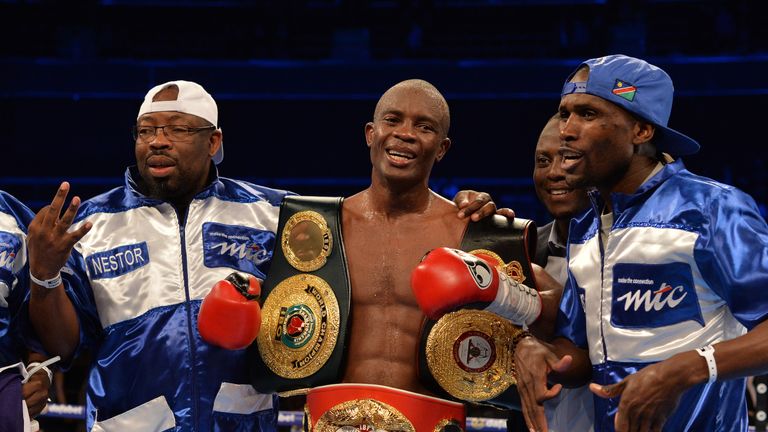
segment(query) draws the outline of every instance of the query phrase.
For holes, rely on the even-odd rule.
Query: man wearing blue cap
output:
[[[733,187],[688,172],[680,159],[667,164],[663,152],[680,157],[698,152],[699,143],[667,126],[673,95],[672,79],[662,70],[642,60],[617,54],[585,61],[565,82],[560,105],[561,167],[570,186],[591,188],[592,209],[572,222],[568,241],[568,276],[558,314],[555,339],[549,345],[527,336],[517,346],[518,384],[528,425],[533,430],[547,430],[541,403],[559,392],[559,384],[547,389],[547,377],[557,383],[576,386],[588,382],[595,396],[595,431],[726,431],[747,430],[744,376],[768,372],[768,293],[768,228],[752,198]]]

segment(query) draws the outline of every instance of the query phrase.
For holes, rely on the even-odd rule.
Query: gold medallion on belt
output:
[[[311,272],[319,269],[324,266],[333,246],[333,239],[327,222],[322,215],[314,211],[301,211],[291,216],[286,222],[282,232],[281,245],[284,255],[289,264],[298,270],[304,272]]]
[[[318,432],[339,432],[356,431],[415,432],[416,430],[412,423],[397,409],[385,403],[372,399],[354,399],[334,406],[323,414],[318,420],[313,431]]]
[[[317,372],[329,359],[337,342],[340,326],[340,314],[339,305],[333,290],[324,279],[310,274],[298,274],[282,281],[272,290],[264,302],[262,309],[262,328],[257,338],[258,347],[264,362],[274,373],[284,378],[295,379],[304,378]]]
[[[523,330],[504,319],[488,311],[464,309],[444,315],[432,328],[426,341],[426,356],[429,369],[438,384],[451,395],[464,401],[483,401],[495,398],[500,395],[516,382],[514,378],[514,352],[510,349],[514,336]]]

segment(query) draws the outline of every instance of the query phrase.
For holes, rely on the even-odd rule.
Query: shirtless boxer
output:
[[[365,135],[372,164],[372,181],[369,187],[343,201],[342,228],[352,292],[351,313],[348,344],[345,352],[346,366],[342,373],[341,383],[355,383],[321,387],[311,390],[307,399],[311,426],[321,428],[317,419],[350,398],[358,406],[370,399],[392,406],[394,410],[385,409],[396,419],[401,413],[415,430],[434,430],[437,424],[449,430],[463,426],[464,412],[461,404],[431,397],[427,388],[419,381],[417,369],[420,333],[424,318],[411,289],[411,272],[426,252],[441,246],[459,247],[469,219],[457,217],[456,205],[429,189],[428,180],[434,164],[445,156],[451,145],[448,135],[450,116],[447,102],[434,86],[422,80],[407,80],[397,84],[385,92],[377,103],[372,121],[365,125]],[[388,426],[369,419],[353,426],[367,425],[388,430],[413,430],[406,425],[399,429],[393,419]]]
[[[367,189],[345,200],[343,206],[343,230],[353,294],[350,340],[347,353],[348,364],[343,378],[344,382],[379,384],[421,393],[428,393],[416,376],[417,351],[423,315],[419,309],[410,286],[411,271],[427,251],[442,246],[459,247],[468,220],[456,218],[456,205],[429,189],[428,180],[433,165],[444,157],[451,144],[448,134],[450,119],[448,105],[437,89],[425,81],[409,80],[395,85],[383,94],[376,106],[373,121],[366,124],[365,135],[372,163],[372,183]]]

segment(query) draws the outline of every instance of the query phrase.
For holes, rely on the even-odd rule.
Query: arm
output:
[[[563,285],[558,282],[551,276],[539,265],[532,263],[533,272],[536,279],[536,287],[539,293],[541,300],[541,311],[539,317],[529,326],[529,330],[538,338],[546,341],[551,340],[554,335],[557,316],[560,302],[563,290]]]
[[[61,210],[69,190],[69,184],[64,181],[59,188],[51,204],[38,212],[29,227],[28,237],[29,261],[30,274],[40,281],[57,278],[71,253],[73,247],[92,227],[88,221],[75,230],[68,233],[81,200],[75,196],[62,216]],[[34,281],[30,282],[31,297],[29,304],[30,319],[46,350],[68,361],[79,343],[79,322],[73,305],[65,291],[64,285],[59,278],[56,287],[48,288],[44,287]]]
[[[768,227],[752,199],[738,190],[731,189],[715,195],[705,207],[710,220],[707,232],[696,245],[694,256],[705,280],[714,293],[724,300],[730,313],[750,331],[744,335],[713,344],[718,381],[762,374],[768,372],[768,296],[764,293],[768,281]],[[645,368],[615,384],[606,386],[591,385],[592,392],[601,397],[621,397],[615,420],[616,431],[639,430],[661,430],[666,421],[675,411],[684,392],[694,386],[709,381],[707,362],[694,350],[686,350]],[[703,340],[697,349],[709,343]]]
[[[694,351],[687,351],[675,355],[661,362],[647,367],[628,377],[616,384],[605,386],[591,384],[590,389],[598,396],[605,398],[621,397],[619,408],[615,421],[616,431],[627,431],[637,427],[641,430],[659,430],[675,409],[683,393],[695,385],[707,382],[709,378],[709,369],[704,358]],[[768,320],[758,325],[745,335],[713,345],[718,381],[768,373]]]

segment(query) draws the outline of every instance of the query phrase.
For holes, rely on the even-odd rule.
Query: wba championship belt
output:
[[[252,385],[261,393],[281,392],[287,395],[298,393],[310,387],[336,382],[342,367],[350,307],[350,285],[343,243],[340,217],[342,198],[308,197],[287,196],[281,206],[277,234],[278,246],[275,250],[268,275],[263,285],[262,326],[256,341],[248,349]]]
[[[421,345],[419,352],[419,374],[422,381],[435,392],[447,394],[459,400],[474,402],[483,402],[506,408],[520,408],[520,402],[515,385],[514,372],[514,353],[510,349],[512,339],[522,330],[507,320],[492,313],[476,309],[469,305],[460,310],[448,313],[436,321],[427,319],[422,330]],[[497,269],[517,281],[535,288],[535,283],[530,259],[535,255],[536,243],[536,227],[534,221],[517,218],[512,222],[501,216],[495,215],[470,224],[460,247],[464,251],[497,260]]]
[[[357,431],[386,432],[455,432],[464,431],[466,420],[463,404],[380,385],[360,384],[338,384],[314,388],[309,391],[306,401],[304,430],[316,432],[353,432]]]

